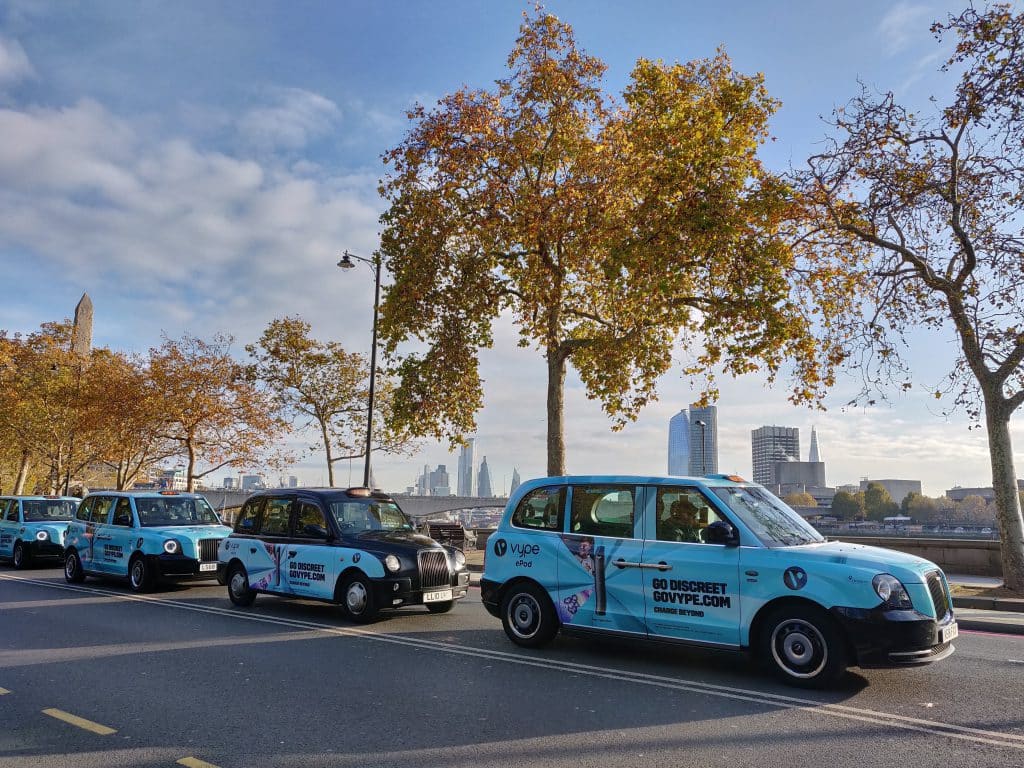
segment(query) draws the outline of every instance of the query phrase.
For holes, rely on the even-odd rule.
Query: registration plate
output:
[[[216,571],[217,567],[217,563],[200,563],[199,568],[199,572],[209,572]]]
[[[429,592],[424,592],[423,597],[423,603],[447,601],[452,599],[452,591],[449,587],[449,589],[431,591]]]
[[[955,639],[958,635],[958,625],[954,622],[947,626],[941,628],[940,630],[939,643],[945,643]]]

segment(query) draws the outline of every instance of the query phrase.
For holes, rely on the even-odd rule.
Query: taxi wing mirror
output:
[[[712,523],[704,529],[704,542],[712,544],[719,544],[727,546],[739,546],[739,538],[737,533],[733,526],[727,522],[719,520]]]

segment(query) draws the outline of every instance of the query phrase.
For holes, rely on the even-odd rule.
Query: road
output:
[[[16,573],[0,565],[0,768],[122,766],[447,767],[454,766],[730,766],[865,766],[882,765],[1019,766],[1024,764],[1024,637],[963,632],[952,659],[920,669],[851,671],[837,691],[805,692],[776,684],[739,655],[646,644],[639,646],[561,638],[540,652],[515,648],[479,602],[478,590],[446,616],[409,608],[365,628],[347,624],[330,605],[262,596],[248,609],[234,608],[216,584],[165,588],[150,596],[134,596],[120,583],[89,579],[81,586],[65,585],[60,570],[40,568]]]

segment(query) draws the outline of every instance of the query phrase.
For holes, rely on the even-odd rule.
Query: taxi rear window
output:
[[[521,500],[512,517],[512,525],[516,527],[543,530],[561,531],[563,527],[564,511],[564,487],[555,486],[535,489]]]

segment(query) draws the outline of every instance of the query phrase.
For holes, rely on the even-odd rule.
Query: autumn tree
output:
[[[983,10],[971,8],[932,28],[939,38],[953,34],[957,44],[943,71],[960,73],[956,89],[940,111],[916,114],[897,103],[892,93],[876,95],[865,89],[832,119],[837,133],[823,152],[812,157],[798,182],[821,227],[804,235],[798,247],[819,253],[855,253],[871,291],[865,298],[866,319],[852,318],[850,334],[861,342],[869,372],[868,384],[873,386],[894,376],[909,389],[910,380],[897,352],[908,329],[917,326],[953,335],[959,345],[944,386],[935,388],[936,398],[951,395],[952,407],[965,407],[972,419],[983,420],[987,430],[1000,533],[1003,575],[1008,588],[1024,591],[1024,522],[1017,490],[1009,425],[1011,416],[1024,402],[1024,221],[1020,216],[1024,193],[1024,15],[1000,4]]]
[[[338,461],[365,457],[369,376],[369,367],[364,356],[348,352],[336,341],[321,342],[311,337],[311,326],[298,316],[272,320],[256,343],[247,346],[246,351],[255,359],[255,373],[277,398],[285,412],[303,428],[316,428],[319,440],[315,448],[324,449],[330,487],[335,485],[334,467]],[[390,383],[378,373],[375,384],[374,421],[372,433],[375,440],[371,450],[392,453],[406,453],[412,445],[406,436],[391,429],[389,416],[392,391]]]
[[[783,500],[787,504],[791,506],[816,507],[817,503],[813,496],[805,491],[793,492],[786,495]]]
[[[577,48],[570,26],[541,11],[525,20],[508,61],[509,75],[489,91],[465,88],[443,98],[432,110],[417,105],[408,115],[412,124],[403,142],[384,156],[389,170],[379,189],[387,201],[379,254],[393,279],[382,308],[381,334],[400,383],[395,400],[395,422],[413,433],[457,441],[473,431],[482,396],[478,351],[493,344],[492,323],[504,312],[519,326],[520,346],[537,348],[547,361],[547,472],[553,476],[565,473],[563,391],[568,364],[619,429],[656,395],[655,380],[669,370],[675,345],[704,344],[685,373],[707,376],[706,397],[714,398],[714,370],[738,374],[761,369],[773,380],[784,364],[796,371],[795,402],[814,401],[832,381],[832,368],[843,356],[826,334],[830,311],[813,317],[806,297],[822,300],[846,281],[799,265],[777,234],[790,213],[788,189],[764,170],[756,155],[776,106],[759,76],[737,73],[724,53],[684,65],[638,60],[620,105],[602,91],[603,62]]]
[[[148,365],[154,396],[160,404],[163,427],[162,437],[176,444],[178,454],[186,460],[188,490],[192,491],[197,480],[227,466],[246,467],[265,463],[282,455],[276,444],[288,428],[273,397],[250,379],[244,366],[237,363],[230,354],[231,336],[217,335],[209,342],[186,334],[181,340],[165,339],[161,346],[150,350]]]

